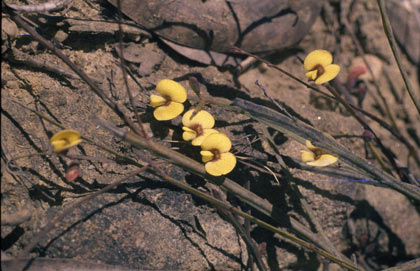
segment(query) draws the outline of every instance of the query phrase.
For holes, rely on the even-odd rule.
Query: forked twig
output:
[[[121,1],[117,0],[118,12],[118,30],[119,42],[120,60],[121,58],[120,65],[123,77],[124,84],[129,97],[129,100],[133,109],[137,122],[140,128],[140,132],[136,127],[132,127],[137,134],[141,135],[145,138],[147,139],[148,137],[144,126],[139,116],[137,109],[135,105],[133,96],[127,81],[127,75],[125,67],[126,67],[124,55],[123,42],[122,44],[123,36],[123,32],[121,20],[122,16],[121,9]]]

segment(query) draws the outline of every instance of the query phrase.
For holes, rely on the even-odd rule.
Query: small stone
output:
[[[19,34],[19,30],[16,24],[12,21],[7,18],[2,18],[1,22],[2,26],[2,30],[1,28],[2,34],[2,41],[3,39],[3,32],[12,40],[17,38]]]
[[[65,96],[58,96],[56,101],[58,106],[62,107],[63,106],[67,105],[67,100]]]
[[[365,56],[367,62],[372,70],[373,74],[375,78],[379,78],[380,74],[382,73],[382,69],[383,65],[381,60],[377,57],[375,55],[367,54]],[[361,79],[366,80],[373,80],[373,79],[362,57],[358,56],[359,57],[354,58],[350,67],[361,66],[366,68],[366,72],[358,77]]]
[[[140,64],[140,66],[137,71],[138,74],[142,76],[147,76],[154,72],[160,65],[164,59],[164,55],[160,53],[155,51],[157,49],[148,48],[138,44],[132,43],[125,47],[123,52],[124,54],[124,59],[129,62]],[[118,48],[116,48],[118,54],[121,55]]]
[[[55,35],[54,37],[57,41],[61,43],[65,41],[67,39],[68,35],[68,34],[61,30],[58,30]]]
[[[164,59],[164,55],[151,51],[149,51],[147,59],[145,59],[140,63],[140,67],[138,68],[137,73],[142,76],[147,76],[149,75],[159,68]]]
[[[15,80],[9,80],[6,82],[6,86],[10,89],[18,89],[19,87],[19,83]]]

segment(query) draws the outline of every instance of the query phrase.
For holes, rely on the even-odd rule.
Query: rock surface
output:
[[[130,0],[121,1],[121,8],[123,13],[143,27],[177,44],[193,48],[210,50],[218,52],[227,52],[234,45],[248,51],[255,52],[273,51],[285,48],[298,42],[310,29],[314,21],[319,14],[322,2],[303,0],[293,1],[281,0],[277,1],[267,0],[229,1],[192,1],[188,0],[166,1],[154,0],[150,1]],[[113,5],[117,6],[117,0],[109,0]]]
[[[40,230],[70,204],[130,174],[135,168],[120,161],[111,163],[107,160],[115,157],[87,141],[72,150],[76,154],[100,159],[80,161],[81,176],[71,183],[64,176],[66,165],[61,157],[42,154],[49,149],[49,137],[60,129],[5,98],[18,101],[73,129],[101,144],[143,163],[153,159],[165,173],[202,191],[208,192],[205,182],[164,160],[141,150],[136,150],[97,126],[91,119],[95,116],[125,129],[124,122],[95,95],[81,80],[64,77],[41,68],[36,69],[2,59],[2,109],[1,120],[2,170],[1,189],[2,221],[15,221],[1,228],[2,249],[10,258],[18,255]],[[214,207],[148,173],[127,180],[116,188],[81,206],[65,218],[39,243],[29,256],[63,258],[142,269],[151,268],[187,270],[247,270],[248,253],[244,243],[231,224],[222,218]],[[190,104],[186,103],[186,109],[197,105],[197,100],[188,83],[189,76],[194,75],[200,82],[202,91],[218,101],[228,102],[237,97],[278,109],[256,84],[257,79],[272,98],[292,115],[331,135],[356,154],[379,167],[371,155],[366,156],[362,127],[340,106],[271,68],[262,72],[253,65],[241,75],[225,69],[198,64],[182,57],[152,37],[145,35],[135,46],[165,56],[147,77],[134,75],[135,81],[129,76],[127,80],[146,130],[153,140],[200,161],[198,151],[182,141],[181,117],[169,122],[158,122],[153,119],[153,110],[148,104],[157,82],[163,78],[175,79],[187,89]],[[309,203],[326,235],[340,252],[348,256],[361,255],[371,269],[380,269],[420,257],[420,249],[415,241],[420,234],[418,208],[399,193],[349,181],[335,179],[295,168],[295,162],[304,146],[275,132],[270,131],[296,182]],[[217,127],[232,139],[233,149],[241,159],[230,177],[243,186],[249,181],[250,190],[275,205],[282,218],[282,227],[288,229],[291,216],[308,225],[307,219],[295,194],[290,191],[290,181],[257,168],[265,166],[281,175],[281,169],[268,142],[262,135],[261,125],[244,116],[214,105],[205,105],[215,118]],[[98,83],[105,93],[111,97],[134,119],[115,48],[119,41],[109,32],[73,31],[55,23],[62,15],[54,12],[54,16],[31,15],[30,19],[49,31],[51,37],[60,30],[69,35],[63,42],[62,52]],[[408,97],[384,36],[375,1],[361,0],[352,6],[351,15],[364,50],[376,56],[382,67],[377,83],[394,116],[395,121],[403,134],[417,147],[415,136],[419,134],[419,118]],[[306,80],[300,59],[315,48],[333,51],[334,61],[342,67],[338,80],[345,83],[353,59],[360,55],[349,35],[341,31],[337,13],[343,1],[325,2],[324,12],[315,21],[311,30],[299,44],[299,49],[285,51],[268,56],[269,60],[301,79]],[[332,264],[327,264],[316,254],[284,240],[263,228],[252,225],[250,234],[263,255],[264,263],[272,270],[341,270]],[[76,0],[65,16],[78,19],[80,25],[92,26],[91,22],[109,20],[116,10],[102,1],[86,1]],[[416,177],[420,174],[406,147],[378,124],[368,120],[382,141]],[[58,58],[42,48],[31,45],[33,40],[26,35],[18,35],[13,47],[62,69],[68,69]],[[371,81],[366,81],[368,92],[362,108],[388,121]],[[418,68],[403,56],[403,64],[418,93]],[[247,210],[247,206],[231,195],[225,195],[233,205]],[[140,65],[145,58],[134,50],[132,58],[134,65]],[[206,0],[190,2],[235,4],[241,1]],[[266,221],[274,222],[253,210],[253,215]],[[6,170],[7,160],[24,156],[10,164],[10,170]],[[333,19],[331,23],[326,19],[329,8]],[[20,221],[2,218],[15,218],[27,213]],[[125,46],[137,39],[123,39]],[[341,169],[343,165],[333,165],[330,169]],[[294,17],[292,13],[281,17]]]

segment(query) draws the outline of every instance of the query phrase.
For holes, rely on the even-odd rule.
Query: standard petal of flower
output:
[[[202,143],[201,146],[203,150],[209,150],[216,149],[221,153],[227,152],[230,150],[231,146],[231,142],[229,138],[224,134],[220,133],[215,133],[206,137]]]
[[[325,67],[325,71],[320,77],[315,80],[315,84],[322,84],[331,80],[335,78],[338,74],[340,70],[340,69],[339,65],[332,64]]]
[[[184,103],[187,98],[187,94],[185,89],[182,85],[175,81],[167,79],[162,79],[156,86],[156,91],[165,96],[169,96],[171,100],[180,103]]]
[[[197,137],[193,140],[192,140],[191,144],[195,146],[200,146],[202,143],[207,137],[208,136],[212,134],[218,133],[218,131],[214,129],[204,129],[203,133],[202,135]]]
[[[332,63],[333,59],[331,54],[328,51],[324,50],[315,50],[308,54],[304,61],[304,69],[308,71],[310,71],[314,69],[316,65],[320,65],[324,67]]]
[[[236,157],[231,153],[223,153],[220,158],[216,161],[212,161],[208,162],[205,166],[206,172],[214,176],[217,176],[224,175],[232,171],[236,165]]]
[[[338,157],[336,157],[330,154],[324,154],[320,156],[320,158],[316,160],[311,162],[307,162],[308,165],[319,167],[324,167],[332,164],[338,161]]]
[[[168,102],[165,98],[157,95],[150,95],[150,102],[151,106],[155,107],[160,106]]]
[[[157,107],[154,111],[154,116],[157,120],[162,121],[170,120],[173,119],[179,115],[183,112],[184,108],[183,104],[175,102],[171,102],[167,105]]]
[[[301,158],[302,162],[306,162],[304,163],[310,162],[315,160],[315,154],[313,152],[307,151],[303,151],[302,149],[301,154]]]
[[[212,160],[214,157],[214,153],[210,151],[201,151],[200,153],[202,156],[202,161],[205,163]]]
[[[184,126],[182,129],[184,130],[184,133],[182,134],[183,140],[188,141],[195,139],[197,134],[195,131],[189,128]]]
[[[193,109],[188,111],[183,115],[182,122],[184,126],[190,126],[190,125],[199,123],[204,129],[213,127],[215,123],[215,121],[213,117],[209,112],[202,110],[198,112],[191,118],[192,115],[194,111]]]

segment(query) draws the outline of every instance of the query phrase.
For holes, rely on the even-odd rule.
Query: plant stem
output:
[[[280,217],[276,217],[276,215],[273,211],[273,207],[271,203],[250,191],[249,191],[225,176],[217,177],[207,174],[203,165],[192,159],[152,140],[147,140],[132,132],[127,132],[108,123],[97,118],[95,121],[96,124],[101,126],[116,136],[121,138],[135,147],[141,149],[146,149],[156,154],[162,158],[165,158],[169,160],[175,165],[179,166],[190,172],[202,177],[214,184],[218,185],[223,189],[231,193],[244,202],[263,214],[277,221],[284,219]],[[330,253],[335,254],[319,236],[295,219],[289,218],[292,229],[307,240],[308,240]],[[343,258],[342,261],[348,262],[347,258]],[[191,193],[189,185],[187,191]],[[238,215],[243,216],[243,215],[237,213]]]
[[[397,48],[397,44],[394,37],[392,28],[390,24],[388,16],[385,9],[385,5],[384,0],[377,0],[382,20],[384,30],[392,51],[402,77],[408,92],[420,116],[420,104],[417,98],[409,81],[406,73],[402,66],[401,59],[399,52]]]

